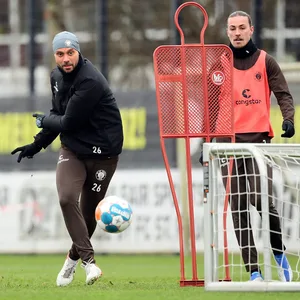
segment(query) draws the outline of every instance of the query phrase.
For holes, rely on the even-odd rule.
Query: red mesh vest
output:
[[[235,133],[267,132],[269,132],[269,136],[273,137],[273,132],[270,120],[270,91],[268,83],[265,60],[266,58],[266,52],[261,50],[260,56],[254,66],[247,70],[238,70],[234,68],[234,72],[233,76],[234,80],[234,86],[233,97],[234,105],[235,127]]]

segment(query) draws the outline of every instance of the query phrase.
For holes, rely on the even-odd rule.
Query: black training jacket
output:
[[[58,67],[53,70],[51,74],[52,104],[50,115],[45,117],[43,121],[43,129],[35,136],[35,142],[45,149],[60,134],[61,144],[73,152],[79,157],[88,157],[101,158],[111,156],[115,156],[121,153],[123,144],[123,130],[120,112],[113,94],[104,76],[95,67],[89,60],[85,59],[80,56],[79,62],[75,69],[69,74],[62,72]]]

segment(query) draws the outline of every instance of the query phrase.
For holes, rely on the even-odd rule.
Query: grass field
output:
[[[261,299],[284,300],[288,298],[290,300],[299,299],[299,293],[243,293],[235,292],[231,293],[225,292],[205,292],[203,287],[179,287],[179,257],[175,255],[165,256],[161,255],[141,255],[135,256],[111,255],[97,256],[96,258],[99,265],[103,271],[103,277],[90,287],[85,285],[85,271],[78,266],[75,279],[69,287],[56,287],[55,282],[56,276],[62,265],[64,258],[62,255],[52,255],[26,256],[16,255],[12,256],[6,255],[0,255],[0,300],[15,300],[19,299],[28,300],[33,300],[37,299],[42,300],[71,300],[79,299],[88,300],[92,299],[107,300],[150,300],[161,299],[166,300],[170,299],[175,300],[203,299],[208,300],[213,299],[232,300],[239,299],[248,300],[253,299],[257,300]],[[199,278],[203,278],[202,268],[199,268]]]

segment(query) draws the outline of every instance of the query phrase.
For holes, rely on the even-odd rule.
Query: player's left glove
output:
[[[295,132],[294,124],[290,121],[288,120],[284,120],[282,124],[282,130],[286,132],[282,134],[281,133],[281,137],[283,137],[290,138],[294,136]]]
[[[45,117],[45,115],[41,114],[40,114],[34,113],[36,114],[31,115],[36,118],[36,126],[39,128],[43,128],[43,121]]]

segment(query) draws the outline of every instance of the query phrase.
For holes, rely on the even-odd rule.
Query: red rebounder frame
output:
[[[195,2],[187,2],[178,7],[174,17],[174,21],[181,37],[181,44],[161,46],[155,49],[153,56],[156,88],[156,94],[161,148],[167,174],[173,199],[178,222],[180,257],[180,286],[204,286],[204,280],[198,280],[196,251],[192,178],[190,143],[190,138],[204,138],[207,143],[216,137],[227,137],[234,141],[234,127],[232,94],[233,72],[233,58],[231,50],[228,46],[219,44],[213,45],[204,45],[204,34],[208,24],[208,16],[206,10],[199,4]],[[186,280],[185,269],[183,227],[180,209],[175,190],[165,145],[165,140],[171,138],[180,138],[185,140],[187,180],[189,211],[190,241],[192,264],[192,279]],[[185,6],[194,6],[200,9],[204,16],[204,25],[200,31],[200,44],[186,44],[183,32],[178,22],[179,13]],[[226,222],[228,199],[225,199],[223,216],[224,234],[224,251],[226,274],[225,280],[230,280],[227,247]],[[204,194],[209,191],[203,190]],[[228,185],[226,194],[228,196]]]

